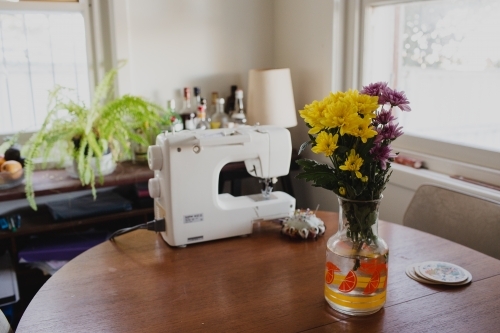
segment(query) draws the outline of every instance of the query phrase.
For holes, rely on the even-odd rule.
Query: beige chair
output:
[[[418,188],[405,213],[403,220],[404,225],[442,237],[494,257],[500,260],[500,202],[498,202],[433,185],[423,185]]]
[[[13,331],[7,319],[2,311],[0,309],[0,333],[13,333]]]

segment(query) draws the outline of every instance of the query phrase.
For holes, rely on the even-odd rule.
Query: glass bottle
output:
[[[201,91],[199,87],[194,87],[193,90],[194,94],[194,98],[193,102],[194,108],[195,106],[196,110],[201,103]]]
[[[198,109],[202,102],[201,91],[199,87],[193,87],[193,89],[194,95],[192,104],[196,114],[197,116],[198,114]],[[199,118],[200,117],[196,116],[194,120],[195,129],[197,127],[199,120]]]
[[[195,129],[195,120],[196,116],[195,109],[191,106],[190,93],[190,88],[186,87],[184,89],[183,103],[183,107],[180,114],[183,122],[183,125],[184,129],[191,130]]]
[[[198,113],[197,117],[198,121],[197,122],[196,129],[209,129],[210,125],[206,119],[206,101],[203,97],[202,99],[201,97],[200,104],[198,107]]]
[[[225,113],[229,115],[230,116],[234,110],[234,105],[236,96],[235,95],[237,89],[238,89],[237,85],[231,85],[231,92],[230,96],[227,97],[225,105]]]
[[[217,102],[217,108],[216,112],[212,117],[210,123],[210,125],[212,129],[223,128],[227,128],[228,126],[228,117],[226,113],[224,111],[224,107],[225,101],[223,98],[219,98]]]
[[[183,122],[181,117],[176,111],[176,103],[175,99],[171,99],[167,101],[167,115],[171,124],[168,128],[162,128],[162,130],[174,131],[176,132],[180,131],[184,128],[183,126]]]
[[[351,315],[366,315],[374,313],[382,308],[386,300],[386,295],[389,252],[388,246],[378,234],[378,220],[379,206],[382,199],[367,201],[349,200],[338,196],[339,206],[339,225],[337,233],[327,240],[325,276],[325,299],[332,308],[340,312]]]
[[[218,96],[218,92],[212,92],[211,99],[211,103],[210,108],[207,112],[207,121],[211,122],[211,118],[216,114],[217,110],[217,106],[219,97]]]
[[[230,117],[231,117],[232,122],[234,122],[234,127],[245,125],[247,120],[246,117],[243,104],[243,90],[239,89],[237,89],[235,93],[235,108]]]

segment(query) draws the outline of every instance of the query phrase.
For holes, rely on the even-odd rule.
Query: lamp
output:
[[[247,106],[247,124],[251,125],[257,123],[264,125],[274,125],[289,128],[297,125],[297,120],[292,85],[290,71],[289,67],[281,69],[253,69],[249,71]]]

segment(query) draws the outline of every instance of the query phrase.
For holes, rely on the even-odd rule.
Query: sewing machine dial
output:
[[[160,185],[160,180],[157,178],[150,178],[148,182],[148,190],[151,198],[158,198],[161,196]]]
[[[163,155],[161,149],[161,147],[157,145],[153,145],[148,147],[148,154],[147,152],[148,162],[149,168],[154,171],[155,170],[160,170],[162,169],[163,161]]]

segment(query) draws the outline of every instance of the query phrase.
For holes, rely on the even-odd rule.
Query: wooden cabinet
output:
[[[41,204],[36,212],[29,207],[12,210],[6,214],[19,214],[21,218],[21,226],[16,232],[6,231],[0,231],[0,241],[10,240],[10,248],[13,259],[17,258],[18,246],[18,240],[23,237],[41,233],[76,229],[80,227],[107,223],[111,221],[135,218],[140,223],[145,222],[153,216],[153,205],[144,208],[133,202],[133,209],[129,211],[55,222],[45,205]],[[104,182],[96,184],[98,188],[111,187],[116,187],[118,191],[124,192],[126,196],[133,196],[135,184],[147,182],[154,174],[145,164],[134,164],[130,162],[125,162],[118,165],[114,173],[104,177]],[[33,176],[33,181],[36,197],[73,192],[90,188],[82,187],[80,181],[69,176],[65,170],[54,169],[50,170],[36,171]],[[7,202],[13,200],[25,198],[23,185],[10,189],[0,191],[0,202]]]

